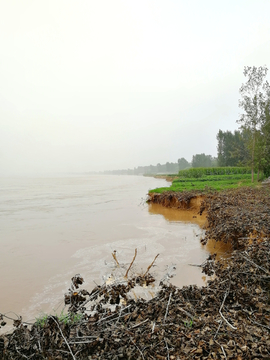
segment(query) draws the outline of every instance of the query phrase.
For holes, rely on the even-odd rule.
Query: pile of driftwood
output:
[[[213,255],[201,266],[203,272],[213,277],[205,287],[187,286],[180,289],[170,284],[160,284],[159,290],[152,299],[147,301],[129,296],[137,286],[149,290],[155,279],[150,275],[151,265],[143,275],[129,278],[128,270],[125,277],[97,287],[90,292],[79,289],[84,280],[78,275],[72,279],[72,284],[64,301],[69,307],[68,312],[70,321],[66,322],[60,321],[58,317],[50,316],[41,324],[36,323],[30,327],[25,325],[20,318],[15,323],[15,329],[11,334],[0,337],[0,359],[7,359],[116,359],[223,359],[270,359],[270,245],[268,241],[250,245],[246,249],[233,252],[232,257],[221,262],[216,262]]]

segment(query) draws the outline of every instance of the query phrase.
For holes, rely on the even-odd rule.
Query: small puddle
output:
[[[186,210],[170,208],[165,207],[159,204],[149,204],[149,213],[153,214],[162,215],[163,215],[166,220],[172,222],[183,222],[196,224],[200,226],[201,228],[206,225],[207,220],[205,214],[199,215],[197,210]]]
[[[176,264],[177,271],[171,281],[174,285],[182,287],[182,286],[195,284],[199,286],[204,286],[208,277],[201,274],[201,268],[197,265],[201,265],[210,254],[217,254],[218,259],[231,257],[232,248],[230,244],[226,244],[222,242],[217,242],[214,240],[209,240],[207,245],[202,245],[200,241],[204,235],[207,224],[206,214],[199,215],[198,209],[192,209],[186,210],[170,208],[165,207],[159,204],[149,204],[149,213],[153,215],[162,215],[166,220],[172,224],[178,223],[180,225],[179,230],[179,239],[174,240],[173,242],[182,242],[181,247],[177,249],[177,245],[168,242],[168,247],[175,246],[176,251],[185,252],[185,257],[180,259],[179,263]],[[182,241],[183,237],[186,241]]]
[[[215,241],[217,240],[210,239],[204,247],[210,254],[215,254],[217,255],[216,259],[228,258],[231,256],[233,249],[231,244],[229,243],[225,243],[221,241]]]

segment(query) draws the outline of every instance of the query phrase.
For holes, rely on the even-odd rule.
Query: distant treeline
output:
[[[183,164],[178,162],[177,163],[169,162],[165,163],[167,164],[162,164],[158,163],[157,165],[141,166],[136,167],[133,169],[111,170],[113,171],[104,171],[104,174],[123,175],[142,175],[149,174],[153,175],[158,174],[167,174],[172,173],[176,174],[179,170],[183,169],[188,168],[191,166],[189,162],[186,159],[182,158],[184,160]],[[180,158],[178,161],[181,160]]]
[[[185,158],[180,158],[177,163],[170,163],[145,166],[140,166],[134,169],[107,171],[103,173],[110,174],[128,174],[132,175],[149,174],[175,174],[182,170],[190,168],[198,168],[229,167],[242,167],[246,166],[251,168],[252,183],[254,179],[254,172],[257,171],[259,179],[260,171],[266,176],[270,176],[270,85],[266,78],[268,70],[266,66],[255,67],[245,66],[243,74],[248,79],[240,88],[241,99],[239,101],[239,107],[244,110],[237,122],[240,126],[240,129],[233,132],[219,130],[217,137],[217,145],[218,155],[216,159],[210,155],[200,154],[194,155],[190,164]]]
[[[191,163],[184,158],[179,158],[177,163],[169,162],[162,164],[158,163],[157,165],[141,166],[136,167],[133,169],[124,169],[120,170],[104,171],[103,174],[118,175],[145,175],[150,174],[148,175],[163,174],[177,174],[181,170],[188,169],[192,167],[196,168],[199,167],[213,167],[217,166],[217,158],[215,158],[210,155],[206,155],[204,154],[197,154],[193,156]]]
[[[235,132],[218,130],[219,131],[216,137],[217,141],[217,150],[218,154],[217,158],[204,154],[205,153],[193,155],[191,163],[189,162],[183,157],[179,159],[177,163],[169,162],[165,164],[161,164],[145,166],[139,166],[133,169],[128,169],[108,171],[104,171],[104,174],[125,175],[139,175],[172,174],[178,174],[179,171],[191,168],[202,168],[225,167],[250,167],[252,160],[252,155],[251,151],[252,145],[252,133],[249,129],[243,128],[240,130],[233,131]],[[267,134],[263,134],[261,142],[257,141],[254,153],[254,169],[262,171],[265,175],[270,176],[270,157],[269,153],[270,143],[270,129]],[[258,132],[257,134],[258,140],[260,135]],[[267,140],[269,144],[266,145]]]

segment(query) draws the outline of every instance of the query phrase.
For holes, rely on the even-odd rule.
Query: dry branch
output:
[[[227,324],[229,326],[234,330],[237,330],[237,328],[230,324],[226,318],[224,316],[221,311],[223,307],[227,296],[229,292],[227,291],[226,290],[225,295],[223,301],[219,310],[219,313],[222,318]]]
[[[119,263],[116,256],[116,252],[115,250],[112,254],[113,257],[118,267],[119,267]]]
[[[150,269],[153,265],[155,261],[159,255],[160,254],[157,254],[152,262],[148,267],[145,273],[142,277],[144,278],[146,276]]]
[[[171,299],[172,293],[170,293],[167,305],[166,312],[164,317],[164,321],[163,322],[165,323],[167,316],[170,303]]]
[[[136,247],[135,252],[132,262],[131,262],[127,271],[125,275],[125,279],[126,278],[128,277],[128,273],[134,262],[136,258],[137,254],[137,249]]]
[[[67,341],[67,340],[64,335],[61,329],[61,328],[58,323],[54,318],[55,317],[50,316],[50,317],[56,324],[59,329],[60,332],[68,348],[70,353],[72,356],[73,360],[76,360],[76,358],[73,353],[70,347],[68,342]]]

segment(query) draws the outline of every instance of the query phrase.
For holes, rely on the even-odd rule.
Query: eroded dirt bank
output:
[[[225,242],[231,242],[234,248],[244,248],[252,242],[257,243],[270,238],[270,193],[269,188],[264,187],[259,189],[249,188],[243,188],[208,194],[204,199],[201,205],[200,213],[207,212],[208,228],[206,232],[205,243],[210,239]]]
[[[203,243],[206,244],[209,239],[213,239],[217,241],[231,242],[234,248],[243,248],[253,241],[257,242],[270,238],[270,193],[269,188],[263,187],[259,189],[251,188],[243,188],[227,190],[222,192],[185,192],[181,193],[171,192],[165,192],[161,194],[149,194],[149,203],[158,203],[164,206],[196,211],[201,215],[206,215],[207,221],[207,229]]]
[[[201,204],[206,195],[201,192],[197,191],[190,192],[192,191],[183,192],[181,193],[179,192],[168,191],[161,193],[148,193],[148,203],[155,203],[160,204],[166,207],[170,207],[174,208],[190,210],[200,210]]]

